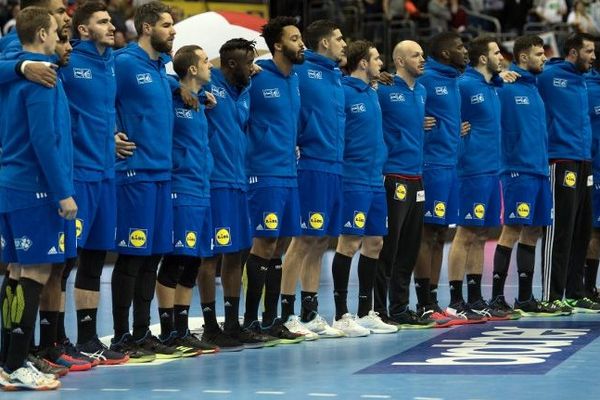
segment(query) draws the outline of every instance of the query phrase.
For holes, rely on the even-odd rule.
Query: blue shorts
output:
[[[459,200],[459,215],[458,226],[495,227],[501,225],[501,201],[500,180],[498,176],[494,175],[485,175],[481,176],[472,176],[458,179]]]
[[[211,204],[213,231],[213,254],[233,253],[250,248],[252,243],[247,193],[239,189],[221,188],[211,189]]]
[[[458,180],[455,168],[433,168],[431,169],[424,169],[422,178],[425,192],[424,217],[424,223],[429,224],[445,225],[446,226],[458,223]]]
[[[339,175],[325,172],[308,170],[298,170],[298,185],[300,196],[301,222],[302,235],[311,236],[325,236],[338,237],[341,231],[342,219],[342,204],[343,194],[342,177]]]
[[[182,255],[194,257],[212,257],[212,218],[209,199],[202,199],[203,201],[195,201],[194,196],[178,193],[172,193],[173,209],[173,238],[174,246],[172,255]]]
[[[593,217],[593,228],[600,228],[600,173],[593,173],[593,188],[592,195]]]
[[[298,189],[296,183],[296,179],[290,180],[290,186],[276,186],[251,184],[248,193],[248,201],[250,213],[252,233],[253,237],[291,237],[301,235],[300,222],[300,211]]]
[[[343,195],[343,211],[342,215],[344,223],[342,230],[342,234],[346,235],[365,236],[384,236],[388,234],[387,223],[387,207],[386,192],[381,188],[382,191],[375,191],[367,187],[361,187],[354,185],[350,187],[346,186]]]
[[[504,209],[503,216],[503,224],[508,225],[547,226],[552,225],[552,212],[553,202],[550,185],[549,177],[513,172],[511,173],[506,173],[501,176]]]
[[[107,179],[99,182],[91,182],[75,181],[75,198],[78,208],[76,223],[77,247],[82,248],[96,250],[114,250],[115,246],[116,222],[116,189],[114,179]]]
[[[142,256],[146,255],[171,253],[173,249],[173,207],[171,197],[171,181],[161,181],[159,182],[139,182],[117,185],[117,232],[116,239],[117,245],[116,250],[119,254],[136,255]]]
[[[69,259],[77,256],[75,225],[75,220],[68,221],[58,215],[58,206],[53,203],[46,203],[37,207],[20,209],[0,214],[0,224],[2,255],[2,261],[6,263],[18,263],[24,266],[37,264],[62,263]]]

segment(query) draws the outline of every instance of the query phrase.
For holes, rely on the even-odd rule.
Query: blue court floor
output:
[[[600,378],[600,315],[578,315],[571,317],[532,319],[457,327],[450,329],[406,330],[390,335],[372,335],[366,338],[324,339],[313,342],[262,349],[202,356],[192,359],[132,366],[98,367],[88,372],[71,373],[62,380],[64,386],[59,392],[33,393],[0,393],[0,399],[237,399],[304,399],[325,398],[358,399],[468,400],[541,399],[599,399],[597,382]],[[113,268],[106,267],[103,276],[99,331],[107,340],[113,331],[110,313],[110,275]],[[330,320],[333,315],[333,300],[330,268],[332,253],[325,256],[319,301],[321,313]],[[489,242],[486,251],[486,275],[484,279],[484,295],[490,295],[490,273],[494,244]],[[193,328],[201,325],[198,297],[195,293],[191,323]],[[513,264],[507,288],[507,298],[514,296],[516,279]],[[67,330],[72,338],[76,337],[74,315],[72,311],[67,318]],[[447,305],[448,285],[442,284],[439,291],[440,305]],[[357,286],[354,276],[350,289],[351,308],[355,307]],[[72,310],[72,278],[69,287],[68,310]],[[218,309],[222,311],[221,288],[217,291]],[[158,321],[156,308],[153,308],[153,323]],[[539,281],[537,276],[536,296],[540,294]],[[447,282],[444,269],[441,283]]]

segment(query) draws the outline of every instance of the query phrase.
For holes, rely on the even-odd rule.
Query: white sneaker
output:
[[[378,334],[396,333],[399,330],[396,326],[389,324],[384,323],[377,312],[371,310],[367,315],[356,320],[357,324],[365,328],[370,330],[371,333]]]
[[[338,338],[346,336],[343,331],[334,328],[329,325],[323,317],[317,314],[314,319],[304,324],[306,328],[319,335],[320,338]]]
[[[9,375],[3,373],[0,382],[2,385],[2,390],[7,391],[30,390],[42,391],[58,389],[61,385],[60,381],[54,378],[48,378],[47,374],[44,374],[39,371],[29,362],[27,362],[25,367],[21,367]]]
[[[362,337],[370,335],[370,330],[359,325],[356,321],[356,317],[349,313],[345,313],[340,320],[334,320],[333,325],[332,323],[333,328],[341,330],[348,337]]]
[[[299,317],[295,315],[290,315],[287,322],[283,324],[290,332],[304,335],[305,341],[310,341],[315,340],[319,338],[318,334],[310,330],[301,322]]]

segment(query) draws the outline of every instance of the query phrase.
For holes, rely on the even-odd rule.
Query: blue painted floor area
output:
[[[314,342],[233,353],[223,353],[153,365],[98,367],[89,372],[71,373],[63,379],[63,390],[50,393],[1,393],[0,399],[198,399],[300,399],[323,398],[358,399],[472,400],[515,399],[597,399],[596,383],[600,375],[600,340],[600,315],[578,315],[569,317],[520,320],[443,329],[402,331],[392,335],[372,335],[366,338],[322,339]],[[332,254],[327,254],[324,260],[320,298],[320,312],[330,320],[334,314],[330,266]],[[110,314],[110,276],[112,268],[106,267],[103,276],[99,331],[101,335],[111,335],[112,321]],[[494,246],[491,242],[486,249],[486,271],[484,295],[490,295],[490,267]],[[511,298],[516,291],[514,265],[511,270],[506,293]],[[76,338],[74,312],[68,314],[67,329],[72,338]],[[350,288],[351,308],[356,306],[357,284],[354,275]],[[446,283],[439,290],[440,305],[447,305],[448,288]],[[195,292],[192,315],[200,316],[199,299]],[[218,309],[222,310],[222,293],[219,286],[217,293]],[[153,323],[158,323],[157,310],[153,307]],[[69,294],[68,307],[72,310],[72,299]],[[445,268],[441,282],[447,282]],[[540,290],[538,285],[534,291],[539,298]],[[72,277],[68,289],[72,293]]]

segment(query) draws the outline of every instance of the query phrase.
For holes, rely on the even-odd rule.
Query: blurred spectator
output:
[[[405,9],[406,5],[405,4],[405,0],[383,0],[382,7],[385,14],[388,19],[399,18],[406,18],[407,14]]]
[[[17,4],[9,4],[7,7],[10,9],[11,19],[5,23],[2,29],[2,34],[5,35],[9,33],[16,25],[16,17],[20,10],[20,6],[17,2]]]
[[[127,29],[125,25],[125,20],[126,20],[124,12],[124,5],[122,0],[107,0],[107,7],[109,14],[111,18],[111,22],[115,27],[116,31],[121,32],[125,34]]]
[[[562,23],[567,13],[567,5],[565,0],[540,0],[536,7],[536,12],[538,16],[542,22],[553,23]]]
[[[600,33],[600,30],[593,20],[587,12],[585,4],[581,0],[577,0],[574,4],[573,10],[568,14],[567,22],[571,28],[575,32],[586,33],[596,35]]]
[[[589,14],[592,19],[596,25],[596,26],[600,27],[600,0],[595,0],[590,4],[589,5]]]
[[[114,49],[116,50],[122,48],[126,46],[128,42],[123,32],[121,31],[115,31],[114,36]]]
[[[520,33],[521,29],[528,21],[529,14],[533,4],[533,0],[506,0],[504,6],[502,22],[502,31],[509,32]]]
[[[468,20],[467,15],[464,10],[461,6],[458,0],[450,0],[450,10],[452,15],[452,19],[450,23],[450,27],[458,32],[462,32],[466,29]]]
[[[448,0],[430,0],[428,6],[428,12],[430,24],[430,28],[438,28],[442,31],[448,31],[448,24],[452,19],[452,15],[450,9],[448,5]]]

